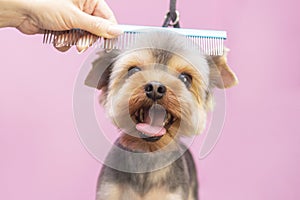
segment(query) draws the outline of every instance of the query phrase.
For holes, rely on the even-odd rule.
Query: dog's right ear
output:
[[[99,57],[92,64],[92,68],[87,77],[85,80],[85,85],[101,90],[100,103],[104,103],[105,100],[107,95],[110,76],[112,71],[113,65],[116,60],[117,56],[121,53],[120,52],[119,50],[112,50],[108,52],[104,50],[98,53]]]
[[[85,80],[85,85],[102,90],[102,92],[106,92],[109,82],[109,80],[113,65],[115,61],[117,56],[120,54],[120,50],[113,50],[108,52],[104,50],[98,53],[99,57],[92,63],[92,68],[87,77]]]

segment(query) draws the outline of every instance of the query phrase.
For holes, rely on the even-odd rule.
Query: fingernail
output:
[[[68,46],[63,43],[54,43],[54,46],[58,48],[66,46]]]
[[[109,26],[109,27],[107,32],[112,35],[119,35],[123,33],[124,31],[117,25],[113,25]]]

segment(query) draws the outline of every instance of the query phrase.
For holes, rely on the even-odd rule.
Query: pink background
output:
[[[299,12],[300,1],[296,0],[263,0],[193,1],[179,0],[178,7],[181,14],[181,25],[186,28],[219,29],[228,30],[228,39],[225,44],[230,48],[229,63],[237,74],[241,84],[227,91],[227,115],[221,139],[212,153],[203,160],[196,160],[200,179],[200,196],[202,200],[300,200],[300,130],[299,126],[300,102],[300,61],[299,50],[300,16]],[[13,29],[0,29],[1,60],[0,65],[0,155],[1,159],[0,170],[0,199],[7,200],[25,199],[30,200],[71,200],[94,199],[96,181],[101,165],[84,148],[78,138],[73,121],[72,108],[72,93],[74,81],[82,63],[88,55],[89,52],[79,55],[73,49],[67,53],[59,53],[50,46],[41,44],[41,36],[26,36]],[[168,1],[154,0],[149,1],[130,0],[124,1],[108,0],[120,23],[146,25],[161,25],[165,13],[168,8]],[[196,142],[192,148],[193,154],[198,155],[200,143]]]

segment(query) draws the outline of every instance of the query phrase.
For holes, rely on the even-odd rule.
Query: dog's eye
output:
[[[191,76],[185,73],[181,73],[178,77],[186,86],[188,88],[191,86],[192,78]]]
[[[138,67],[134,66],[128,69],[128,77],[129,77],[137,72],[138,72],[142,70]]]

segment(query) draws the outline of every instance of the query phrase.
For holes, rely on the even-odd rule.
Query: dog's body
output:
[[[204,56],[200,52],[196,53],[184,48],[185,40],[179,36],[166,32],[150,32],[141,37],[133,49],[123,52],[118,51],[102,52],[96,61],[86,81],[88,85],[102,90],[101,101],[113,122],[121,131],[121,135],[108,155],[99,178],[97,192],[97,200],[153,200],[157,199],[174,200],[198,200],[198,187],[196,169],[192,156],[187,148],[180,140],[180,136],[191,136],[203,131],[206,123],[206,115],[212,104],[210,89],[215,87],[226,88],[236,84],[237,79],[227,65],[225,56]],[[100,72],[105,68],[104,73]]]
[[[157,199],[174,200],[178,199],[192,200],[197,199],[198,193],[197,175],[193,159],[191,153],[187,150],[182,156],[170,165],[158,170],[144,173],[130,173],[116,170],[106,166],[103,166],[99,179],[98,186],[97,199],[112,199],[125,200],[129,199],[136,200],[153,200]],[[131,166],[132,165],[136,165],[136,163],[131,163],[132,159],[118,153],[111,151],[107,158],[116,160],[119,164]],[[143,163],[155,165],[155,163],[160,161],[162,158],[157,157],[155,158],[151,158]],[[119,147],[124,149],[124,147],[120,146]],[[118,142],[117,145],[121,145]]]

